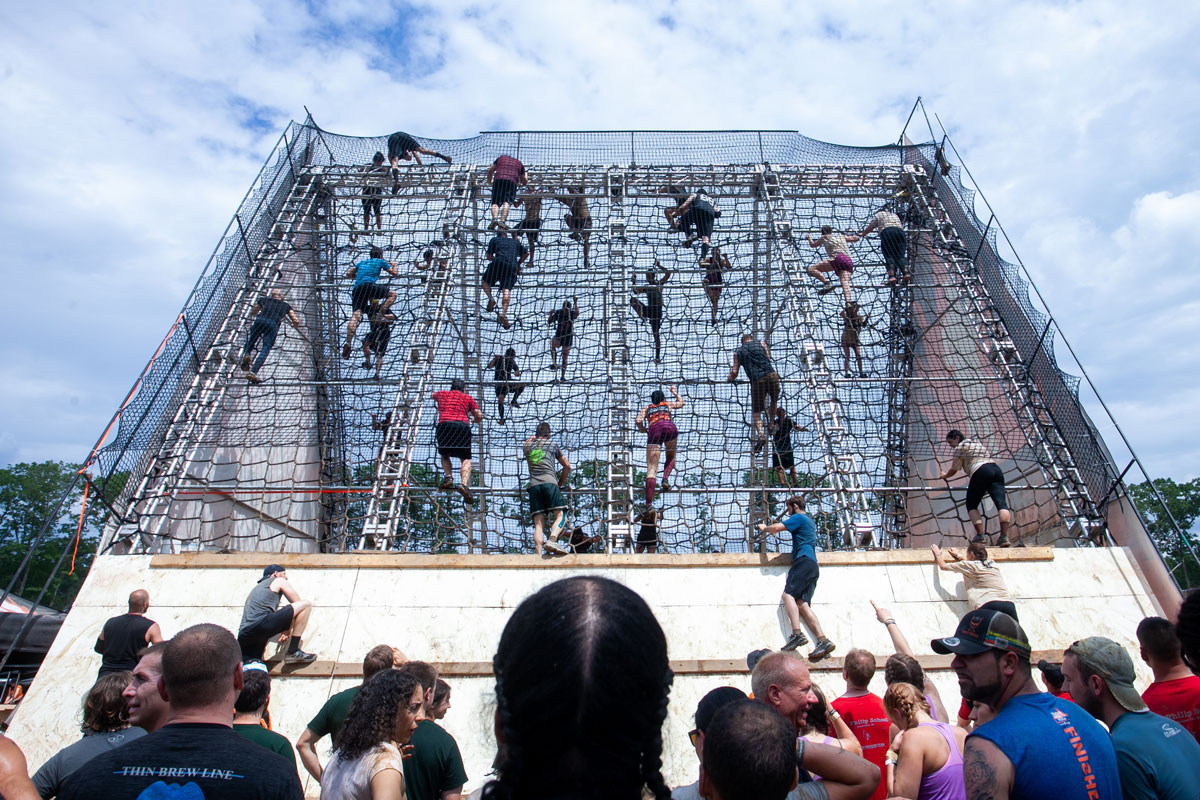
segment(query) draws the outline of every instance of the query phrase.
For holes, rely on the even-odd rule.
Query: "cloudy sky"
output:
[[[1152,473],[1188,480],[1200,472],[1200,294],[1200,134],[1200,10],[1186,3],[937,3],[655,1],[392,4],[387,2],[211,2],[201,3],[86,2],[5,3],[0,8],[0,293],[0,462],[83,458],[176,314],[237,204],[288,120],[303,118],[305,104],[327,130],[375,136],[401,129],[429,137],[464,138],[484,129],[791,129],[830,142],[868,146],[895,141],[918,94],[946,125],[1093,380]]]

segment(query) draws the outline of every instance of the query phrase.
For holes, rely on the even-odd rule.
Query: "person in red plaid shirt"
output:
[[[433,392],[431,397],[438,405],[438,419],[436,429],[436,440],[444,477],[439,488],[444,489],[456,488],[468,503],[473,503],[474,499],[469,487],[472,472],[471,453],[471,436],[470,421],[482,422],[483,416],[473,397],[466,393],[464,381],[456,378],[452,380],[450,390]],[[461,459],[460,473],[461,482],[455,487],[452,475],[451,457]]]

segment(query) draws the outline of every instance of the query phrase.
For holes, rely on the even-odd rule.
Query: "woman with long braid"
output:
[[[962,755],[967,733],[963,728],[932,720],[928,703],[921,691],[911,684],[899,682],[890,685],[883,698],[884,709],[889,719],[899,730],[886,756],[888,797],[901,796],[918,800],[966,800]]]

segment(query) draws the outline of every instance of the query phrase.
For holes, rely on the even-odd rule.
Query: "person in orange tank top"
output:
[[[655,390],[651,396],[651,404],[643,408],[636,417],[635,423],[640,431],[646,432],[648,436],[646,453],[647,465],[645,489],[647,507],[652,504],[656,487],[659,457],[665,447],[666,454],[663,472],[663,491],[670,490],[667,482],[675,463],[678,431],[671,417],[671,411],[680,409],[685,405],[676,388],[673,384],[670,390],[675,399],[668,402],[662,390]]]

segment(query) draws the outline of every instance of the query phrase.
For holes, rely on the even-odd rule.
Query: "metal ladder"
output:
[[[802,379],[812,401],[816,436],[822,451],[825,470],[833,489],[832,500],[843,547],[868,546],[874,542],[874,529],[864,489],[865,482],[860,460],[844,442],[846,431],[839,399],[826,363],[824,348],[819,342],[804,342],[801,355]],[[798,253],[783,197],[777,165],[759,165],[757,186],[765,208],[770,237],[777,246],[774,252],[788,282],[785,302],[794,330],[814,330],[817,326],[813,308],[805,295],[806,273]]]
[[[931,222],[930,238],[952,275],[957,276],[959,296],[966,302],[968,317],[978,340],[983,344],[998,376],[1003,378],[1006,395],[1015,415],[1026,423],[1020,426],[1028,448],[1049,486],[1054,490],[1059,513],[1068,531],[1074,531],[1077,539],[1090,538],[1102,522],[1102,518],[1037,386],[1031,378],[972,258],[938,199],[936,190],[922,168],[912,167],[906,181],[912,190],[913,201]]]
[[[630,265],[627,247],[624,201],[626,197],[626,174],[622,167],[608,169],[606,180],[610,204],[607,223],[608,245],[608,306],[605,319],[605,340],[608,399],[607,428],[609,435],[607,446],[607,480],[605,491],[606,550],[610,552],[619,547],[626,547],[630,539],[633,514],[633,482],[632,445],[629,428],[632,412],[629,329]]]
[[[461,267],[467,243],[463,222],[470,203],[471,165],[456,165],[451,168],[448,201],[442,225],[443,239],[457,244],[457,254],[448,246],[436,259],[427,280],[421,311],[401,376],[401,385],[391,412],[391,421],[379,457],[367,513],[358,548],[386,549],[396,543],[398,522],[405,516],[413,454],[420,436],[420,425],[442,327],[447,318],[447,307],[456,261]]]
[[[235,376],[235,356],[239,339],[245,336],[255,300],[269,289],[280,272],[278,264],[294,252],[296,239],[321,198],[321,166],[307,170],[299,176],[263,243],[251,262],[246,279],[236,292],[225,318],[196,373],[165,434],[162,446],[147,467],[142,483],[132,497],[130,508],[141,502],[147,503],[139,516],[150,520],[150,528],[140,532],[151,537],[161,535],[173,497],[173,483],[185,476],[199,449],[198,439],[221,407]]]

